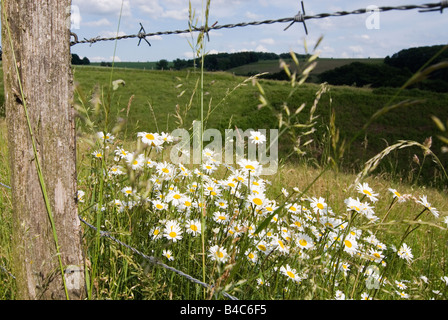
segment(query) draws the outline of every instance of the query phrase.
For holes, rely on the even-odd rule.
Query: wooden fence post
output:
[[[70,10],[71,0],[29,0],[25,1],[3,0],[1,21],[2,25],[3,70],[4,74],[6,115],[7,121],[14,219],[13,242],[13,272],[17,280],[17,299],[81,299],[85,297],[84,257],[82,251],[82,230],[78,216],[76,198],[77,188],[75,123],[73,107],[73,77],[71,71],[70,36]],[[43,180],[39,179],[40,168]]]

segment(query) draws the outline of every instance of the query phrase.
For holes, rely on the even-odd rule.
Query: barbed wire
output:
[[[6,188],[11,189],[11,187],[7,185],[2,183],[1,181],[0,184],[0,185]]]
[[[301,11],[293,17],[283,18],[279,19],[258,21],[219,25],[215,24],[211,26],[193,27],[188,29],[180,30],[164,31],[145,33],[142,24],[140,30],[137,34],[131,34],[112,37],[102,37],[98,36],[90,39],[79,40],[78,35],[72,32],[71,36],[75,39],[70,42],[71,46],[78,44],[93,43],[104,41],[122,40],[126,39],[139,38],[139,43],[147,37],[165,35],[182,34],[194,32],[206,32],[208,36],[209,31],[214,30],[227,29],[240,27],[255,26],[267,24],[282,23],[291,23],[283,30],[287,30],[290,26],[296,22],[304,23],[305,31],[308,34],[305,22],[306,20],[317,19],[321,19],[331,17],[338,17],[350,15],[356,15],[368,13],[374,11],[382,12],[395,11],[393,10],[402,11],[421,9],[418,12],[425,12],[440,11],[442,14],[444,8],[448,8],[448,0],[444,0],[440,2],[417,5],[385,6],[377,7],[373,10],[369,8],[363,8],[351,11],[339,11],[331,13],[321,13],[313,15],[305,15],[305,10],[302,1],[302,6],[303,14]]]

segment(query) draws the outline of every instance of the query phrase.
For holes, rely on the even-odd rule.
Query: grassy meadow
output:
[[[320,98],[315,113],[314,133],[307,140],[313,140],[307,151],[311,161],[320,163],[325,160],[330,120],[334,117],[334,125],[339,132],[340,142],[353,140],[340,160],[340,168],[352,173],[360,170],[366,161],[384,149],[400,140],[411,140],[423,143],[428,137],[434,137],[432,149],[444,164],[448,162],[448,156],[439,152],[443,144],[435,138],[440,132],[430,117],[434,115],[442,119],[448,119],[448,109],[446,105],[448,94],[422,91],[417,89],[405,90],[397,95],[398,89],[378,88],[329,87]],[[190,71],[149,71],[115,68],[112,75],[113,80],[123,79],[125,84],[115,91],[110,99],[109,122],[113,122],[116,118],[127,119],[126,131],[127,137],[134,137],[138,131],[171,131],[176,128],[191,128],[192,121],[200,116],[199,72]],[[290,83],[285,81],[257,80],[263,87],[267,106],[259,109],[261,92],[250,78],[237,76],[224,72],[204,73],[204,108],[207,115],[205,126],[223,131],[229,128],[252,129],[279,128],[279,114],[287,122],[284,108],[286,104],[292,114],[305,102],[305,109],[293,120],[304,125],[309,119],[309,114],[320,86],[312,83],[305,83],[292,91]],[[417,147],[393,151],[379,166],[395,178],[443,187],[444,183],[440,168],[424,161],[422,153]],[[90,95],[95,91],[104,96],[111,79],[111,68],[76,66],[73,71],[81,93],[77,96]],[[296,133],[281,138],[279,148],[282,158],[290,154]],[[374,114],[386,106],[395,106],[371,122],[365,130],[361,130]],[[419,157],[422,168],[416,163],[414,155]],[[410,104],[396,107],[402,100]],[[309,158],[301,156],[294,159],[301,161]]]
[[[318,63],[317,66],[311,71],[310,75],[317,75],[325,71],[334,69],[341,66],[355,62],[370,63],[382,63],[384,59],[378,58],[367,59],[365,58],[317,58]],[[239,67],[233,68],[228,70],[228,72],[233,73],[237,75],[244,75],[256,73],[261,73],[265,72],[274,73],[280,72],[282,69],[279,65],[278,61],[274,60],[260,60],[259,62],[244,65]],[[293,59],[284,59],[285,63],[294,66]],[[301,62],[307,62],[303,58]]]
[[[397,95],[397,90],[325,86],[308,83],[271,81],[237,76],[230,73],[204,73],[202,79],[199,71],[157,71],[87,66],[75,66],[73,70],[76,83],[75,102],[78,115],[78,187],[79,213],[82,218],[149,256],[214,286],[214,290],[208,290],[159,266],[155,266],[127,248],[120,246],[86,227],[84,239],[88,264],[88,299],[225,299],[220,293],[226,292],[240,299],[308,299],[321,300],[366,299],[383,300],[416,299],[448,299],[447,257],[448,223],[447,179],[442,168],[448,158],[440,152],[443,145],[436,137],[440,132],[430,115],[448,120],[447,95],[407,89]],[[169,133],[176,128],[191,129],[192,121],[202,117],[207,128],[222,130],[229,128],[254,129],[277,128],[282,134],[279,141],[280,162],[277,175],[261,176],[258,161],[241,161],[228,166],[221,163],[212,150],[203,150],[200,164],[183,165],[170,162],[169,152],[174,144]],[[10,191],[0,185],[0,267],[10,270],[11,245],[9,241],[11,214]],[[9,183],[5,120],[0,120],[0,182]],[[0,271],[0,299],[14,299],[14,280],[8,273]],[[358,176],[365,163],[386,148],[378,167],[366,176]],[[393,147],[400,140],[414,141],[418,143]],[[365,131],[362,127],[373,118]],[[247,143],[259,143],[249,138]]]

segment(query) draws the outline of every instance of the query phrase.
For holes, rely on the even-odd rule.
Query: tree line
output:
[[[72,65],[89,65],[90,63],[89,59],[86,57],[85,57],[81,59],[78,54],[71,54],[72,58],[71,59]]]
[[[327,82],[333,85],[353,85],[359,87],[367,86],[368,85],[374,88],[383,87],[400,87],[405,84],[407,80],[432,58],[431,65],[444,61],[448,61],[448,50],[441,51],[446,45],[437,45],[433,46],[417,47],[402,50],[392,55],[385,58],[381,64],[355,62],[321,73],[318,78],[320,82]],[[433,72],[422,81],[420,81],[408,87],[439,92],[448,92],[448,68],[443,68]]]
[[[208,71],[226,71],[233,68],[252,63],[255,63],[261,60],[277,60],[290,58],[290,53],[285,53],[279,54],[268,52],[262,52],[246,51],[244,52],[208,54],[204,56],[204,69]],[[181,70],[187,68],[199,67],[202,60],[201,58],[193,59],[179,59],[173,60],[172,67],[177,70]],[[296,54],[298,58],[303,58],[308,56],[301,54]],[[158,64],[158,66],[167,64],[161,60]]]

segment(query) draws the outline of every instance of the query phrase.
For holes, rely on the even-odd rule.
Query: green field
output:
[[[188,71],[156,71],[116,68],[112,75],[112,80],[122,79],[126,84],[113,92],[108,125],[112,127],[115,117],[128,118],[127,136],[134,137],[138,131],[170,131],[178,127],[190,128],[193,120],[200,118],[200,91],[196,86],[200,74]],[[285,102],[293,111],[305,102],[306,108],[299,117],[299,121],[305,122],[307,118],[306,112],[311,108],[320,85],[308,83],[301,86],[288,98],[291,88],[288,82],[267,80],[260,80],[268,103],[267,107],[259,109],[259,90],[245,77],[236,76],[226,72],[205,73],[204,86],[205,113],[210,108],[212,113],[207,122],[207,127],[222,130],[229,128],[249,129],[278,128],[278,116]],[[447,94],[427,92],[414,89],[403,91],[393,102],[420,100],[418,104],[394,109],[381,116],[359,135],[343,159],[346,169],[356,169],[368,159],[390,145],[401,139],[412,140],[422,143],[429,137],[434,137],[432,150],[442,157],[440,153],[441,143],[435,138],[439,132],[430,118],[433,114],[442,119],[448,119]],[[340,132],[341,139],[349,140],[358,133],[371,116],[390,102],[398,90],[383,88],[375,89],[344,87],[330,87],[330,91],[322,96],[316,110],[318,116],[312,153],[318,156],[322,154],[319,144],[327,133],[331,108],[336,114],[336,125]],[[106,94],[111,75],[111,68],[76,66],[74,70],[74,78],[85,96],[91,95],[95,86]],[[390,169],[403,168],[413,171],[412,159],[414,152],[420,156],[421,151],[410,148],[398,153],[393,153],[385,163]],[[179,123],[176,117],[176,105],[182,115],[183,123]],[[280,149],[284,151],[286,142],[282,141]],[[128,101],[133,96],[128,112]]]
[[[141,69],[151,70],[156,69],[157,62],[153,62],[147,61],[149,62],[114,62],[114,67],[121,68]],[[89,64],[92,66],[101,66],[101,62],[93,62]]]
[[[338,67],[355,62],[370,63],[383,63],[383,58],[374,58],[370,59],[362,58],[317,58],[318,63],[312,72],[313,76],[328,70],[331,70]],[[280,65],[278,60],[261,60],[257,62],[226,70],[226,72],[234,73],[236,75],[243,75],[267,72],[272,73],[276,73],[281,71]],[[114,62],[114,66],[117,68],[128,68],[135,69],[156,70],[157,61],[139,62],[126,62]],[[294,65],[291,59],[285,59],[284,61],[292,67]],[[97,67],[101,66],[101,62],[93,62],[89,65]]]
[[[280,66],[279,61],[273,60],[262,60],[255,63],[248,64],[238,67],[230,69],[227,71],[239,75],[245,75],[249,74],[266,72],[273,73],[281,72],[282,68]],[[332,58],[317,58],[317,65],[310,74],[316,75],[321,73],[325,71],[331,70],[341,66],[355,62],[370,63],[383,63],[383,58],[373,59],[361,59],[352,58],[354,59]],[[293,70],[294,64],[291,59],[286,59],[285,61]]]

